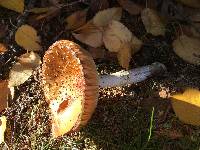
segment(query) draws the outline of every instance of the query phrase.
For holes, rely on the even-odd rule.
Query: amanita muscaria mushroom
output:
[[[105,87],[120,86],[132,83],[136,83],[144,80],[148,77],[161,72],[165,71],[165,66],[160,63],[155,63],[151,65],[142,67],[127,71],[123,71],[109,75],[105,75],[99,78],[98,75],[95,64],[92,58],[88,52],[75,43],[67,40],[62,40],[54,43],[46,52],[43,59],[42,72],[42,80],[44,92],[46,100],[49,104],[51,110],[52,116],[52,131],[53,137],[57,137],[62,135],[66,133],[70,133],[78,130],[82,126],[86,125],[86,124],[91,117],[96,107],[98,98],[98,87]]]

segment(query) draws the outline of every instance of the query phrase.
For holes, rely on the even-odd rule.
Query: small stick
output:
[[[126,71],[121,71],[108,75],[102,75],[100,78],[100,82],[99,84],[100,88],[111,87],[119,86],[123,86],[129,84],[137,83],[145,80],[148,78],[161,73],[166,72],[166,68],[164,64],[157,62],[154,63],[150,65],[145,66],[138,68]]]

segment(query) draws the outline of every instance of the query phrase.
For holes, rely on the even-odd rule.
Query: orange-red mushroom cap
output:
[[[68,133],[78,130],[80,127],[85,125],[91,117],[95,109],[97,104],[99,83],[98,82],[98,76],[95,64],[92,58],[89,53],[82,48],[77,44],[71,41],[66,40],[62,40],[54,43],[46,52],[43,59],[42,72],[42,82],[45,96],[46,100],[49,104],[51,110],[52,116],[52,131],[53,137],[57,137],[62,135]]]

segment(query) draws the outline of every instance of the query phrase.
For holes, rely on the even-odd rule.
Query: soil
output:
[[[172,43],[177,34],[169,21],[167,27],[168,29],[165,36],[156,37],[146,33],[144,26],[139,15],[134,17],[127,12],[123,10],[122,22],[133,33],[144,42],[140,51],[133,56],[130,64],[130,68],[134,68],[150,64],[154,62],[161,62],[167,67],[167,73],[153,77],[141,83],[130,85],[123,87],[100,89],[100,94],[96,110],[89,124],[78,132],[55,139],[51,139],[51,120],[48,105],[45,101],[44,95],[40,83],[40,67],[35,70],[33,75],[23,84],[15,88],[15,96],[9,103],[9,108],[2,112],[0,114],[7,116],[6,144],[12,149],[68,149],[72,148],[83,149],[169,149],[200,149],[200,128],[195,126],[187,125],[178,120],[171,107],[169,95],[179,92],[189,87],[200,89],[200,67],[185,62],[173,52]],[[87,46],[81,43],[72,37],[71,31],[65,29],[64,19],[73,12],[88,7],[86,4],[78,3],[67,9],[62,10],[54,17],[50,17],[40,21],[35,21],[33,15],[23,22],[33,26],[38,32],[42,40],[43,51],[38,52],[42,58],[44,53],[52,43],[60,39],[66,39],[74,41],[79,44],[87,50]],[[16,47],[14,40],[5,38],[14,27],[17,21],[18,14],[0,7],[0,20],[8,29],[6,35],[0,37],[2,42],[15,46],[9,46],[9,52],[0,59],[2,64],[9,59],[8,65],[4,65],[0,72],[1,79],[8,79],[9,70],[16,60],[17,56],[25,52],[20,47]],[[100,74],[111,73],[123,69],[118,65],[117,59],[111,59],[105,56],[105,58],[95,59],[97,69]],[[119,6],[114,0],[110,2],[110,7]],[[95,14],[89,9],[88,20]],[[150,126],[151,122],[153,112],[153,127]],[[40,1],[36,1],[36,5],[40,5]],[[14,53],[14,49],[19,52]]]

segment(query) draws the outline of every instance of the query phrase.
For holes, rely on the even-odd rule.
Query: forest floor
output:
[[[142,23],[140,16],[132,16],[124,10],[121,22],[132,32],[144,43],[140,51],[133,56],[130,63],[130,68],[134,68],[158,62],[165,64],[167,71],[165,74],[151,78],[141,83],[122,87],[101,89],[97,107],[94,114],[88,124],[78,132],[63,136],[56,139],[52,139],[50,134],[51,126],[48,106],[45,101],[38,77],[38,68],[34,73],[25,83],[15,88],[16,92],[15,96],[12,101],[10,107],[0,114],[7,116],[8,126],[6,132],[5,140],[8,146],[12,149],[69,149],[73,148],[82,149],[126,149],[137,150],[141,149],[164,150],[180,150],[184,149],[193,150],[198,150],[200,147],[200,128],[195,126],[185,124],[178,120],[171,106],[170,100],[166,95],[178,92],[188,87],[200,88],[200,71],[199,67],[185,62],[174,53],[172,46],[172,42],[175,38],[176,32],[173,27],[172,23],[168,25],[168,29],[165,37],[161,36],[156,37],[146,33],[144,26]],[[39,53],[41,57],[51,44],[57,40],[62,39],[66,39],[74,41],[83,47],[87,47],[73,38],[69,30],[65,30],[65,26],[63,22],[64,18],[73,12],[88,7],[88,5],[82,4],[78,4],[69,8],[68,11],[62,10],[58,16],[39,22],[33,22],[30,18],[24,21],[35,27],[42,38],[42,46],[44,50]],[[115,72],[122,69],[119,65],[117,59],[103,58],[95,59],[99,74]],[[0,21],[8,26],[8,30],[14,28],[19,14],[1,7],[0,10]],[[0,78],[5,79],[9,77],[5,67]],[[115,2],[110,2],[110,7],[119,5]],[[5,37],[1,37],[1,41],[5,41]],[[13,44],[13,39],[9,43]],[[11,51],[8,56],[12,55]],[[164,95],[163,99],[161,95]]]

